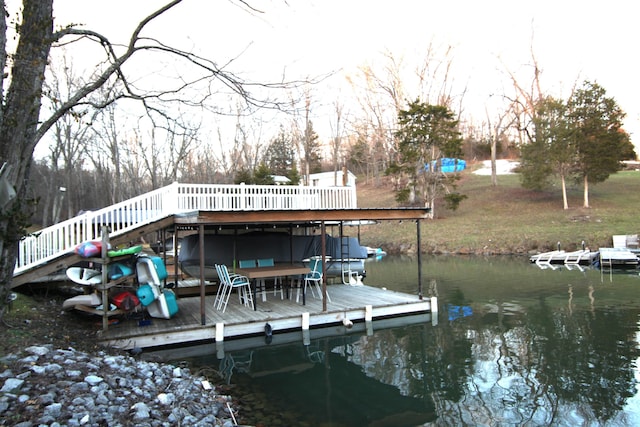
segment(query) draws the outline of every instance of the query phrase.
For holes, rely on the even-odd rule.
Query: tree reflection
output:
[[[538,307],[529,309],[529,324],[533,332],[539,339],[533,339],[532,350],[541,355],[537,375],[541,383],[546,384],[559,400],[577,403],[591,410],[595,418],[601,421],[611,420],[622,409],[627,399],[635,395],[635,381],[633,375],[633,363],[640,353],[634,340],[634,330],[629,329],[626,325],[634,325],[638,315],[635,311],[618,311],[596,310],[592,312],[581,311],[570,314],[562,311],[552,311],[544,302]]]

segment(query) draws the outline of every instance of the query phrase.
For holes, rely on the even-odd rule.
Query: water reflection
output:
[[[337,328],[325,336],[311,336],[305,346],[301,336],[290,343],[278,342],[278,333],[270,346],[232,349],[232,342],[225,343],[225,355],[233,358],[233,369],[228,381],[256,396],[264,396],[265,403],[246,415],[248,423],[271,425],[382,426],[457,425],[640,425],[640,402],[637,388],[639,351],[638,337],[640,306],[637,296],[640,283],[637,274],[602,275],[598,270],[540,270],[521,258],[480,258],[440,257],[426,259],[423,272],[429,292],[439,295],[440,312],[438,324],[434,326],[427,320],[373,328],[367,331],[364,325],[355,324],[352,332]],[[417,291],[415,260],[386,257],[381,262],[368,264],[367,284],[408,292]],[[206,356],[190,358],[195,366],[215,366],[224,373],[223,362],[212,347]]]

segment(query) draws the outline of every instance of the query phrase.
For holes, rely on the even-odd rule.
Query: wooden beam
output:
[[[393,209],[359,209],[337,210],[285,210],[263,211],[199,211],[189,215],[180,215],[175,217],[175,223],[180,225],[211,224],[256,224],[265,223],[269,224],[282,223],[304,223],[326,221],[349,221],[372,220],[376,221],[391,220],[414,220],[427,218],[430,211],[428,208],[397,208]]]

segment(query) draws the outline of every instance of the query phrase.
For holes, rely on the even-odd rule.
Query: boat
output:
[[[367,247],[369,246],[365,247],[367,251],[368,258],[374,258],[379,259],[387,255],[387,252],[383,250],[384,249],[377,247],[379,248]]]
[[[62,309],[65,311],[69,311],[75,309],[79,306],[88,307],[96,307],[102,304],[101,296],[94,292],[94,293],[79,295],[67,299],[63,302]]]
[[[102,274],[100,270],[99,270],[77,266],[69,267],[66,271],[66,275],[69,279],[75,283],[85,286],[92,286],[97,285],[102,283]]]
[[[240,234],[204,234],[204,252],[205,256],[204,271],[204,280],[217,280],[217,273],[213,264],[224,264],[230,266],[236,266],[239,260],[250,259],[272,258],[276,264],[281,263],[302,263],[323,254],[321,235],[292,235],[286,232],[272,231],[252,231]],[[344,269],[356,276],[364,277],[366,274],[364,261],[368,258],[367,248],[360,245],[358,239],[353,237],[335,237],[325,234],[325,243],[324,254],[329,261],[327,265],[327,277],[341,277]],[[200,278],[200,242],[198,233],[183,237],[179,251],[178,262],[181,269],[185,274],[196,278]]]

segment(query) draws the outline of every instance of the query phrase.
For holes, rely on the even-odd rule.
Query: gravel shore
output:
[[[129,355],[110,355],[100,351],[90,354],[72,349],[57,349],[50,345],[26,347],[20,354],[13,353],[0,358],[0,425],[21,427],[42,426],[59,427],[66,426],[217,426],[230,427],[236,425],[230,396],[216,394],[216,388],[203,377],[192,375],[188,368],[139,360]]]

